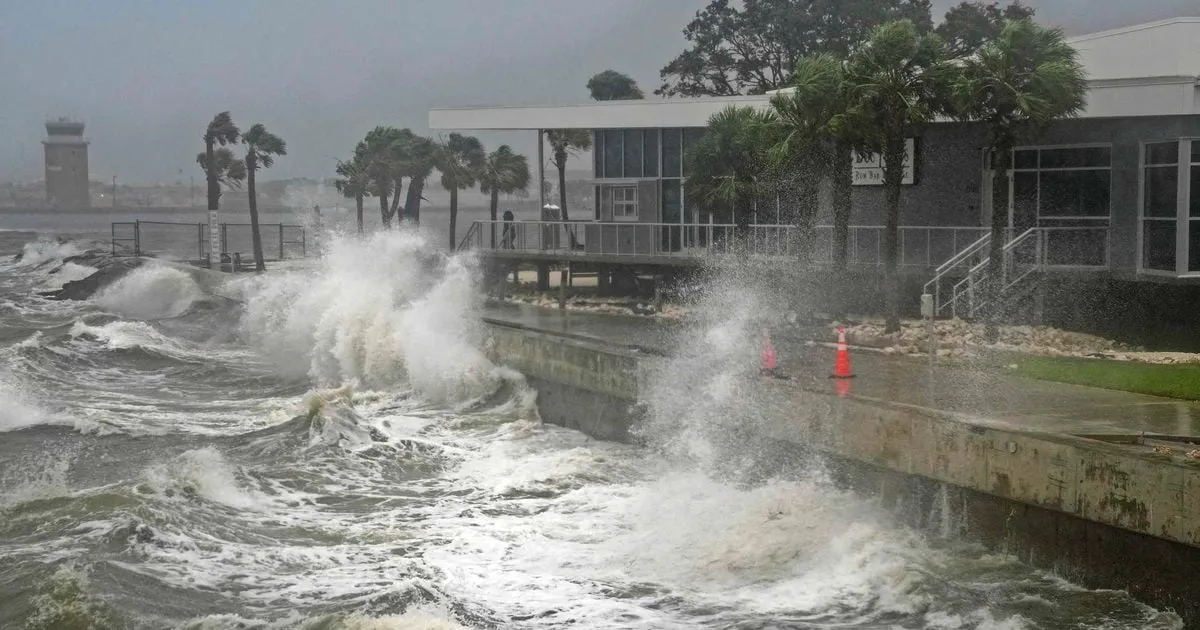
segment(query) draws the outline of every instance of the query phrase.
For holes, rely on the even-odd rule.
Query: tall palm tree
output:
[[[450,194],[449,248],[452,252],[456,246],[456,228],[458,205],[458,190],[473,188],[483,173],[486,160],[485,150],[477,138],[456,133],[451,133],[446,140],[436,147],[435,158],[436,169],[441,173],[441,184]]]
[[[567,204],[566,181],[565,176],[568,158],[590,148],[592,143],[591,131],[576,129],[554,129],[545,131],[546,140],[550,146],[552,159],[558,171],[558,177],[560,204],[563,222],[569,220]]]
[[[897,277],[899,208],[904,168],[906,139],[949,109],[948,88],[955,70],[944,43],[938,36],[921,30],[908,19],[884,24],[876,28],[867,42],[851,54],[845,68],[848,96],[848,111],[863,134],[863,148],[881,155],[886,205],[886,226],[884,238],[887,332],[899,331],[899,286]]]
[[[774,150],[774,158],[778,162],[796,154],[804,161],[802,168],[820,177],[829,177],[833,188],[833,268],[836,273],[843,273],[847,266],[853,177],[852,166],[855,151],[861,143],[855,134],[861,126],[851,118],[855,112],[848,109],[848,86],[845,76],[845,61],[828,53],[800,58],[792,75],[792,86],[789,91],[773,98],[772,103],[783,128],[780,142]],[[814,196],[817,189],[805,189]]]
[[[366,134],[364,140],[360,142],[356,149],[355,159],[364,166],[370,186],[370,193],[379,198],[382,225],[386,229],[390,227],[392,217],[396,210],[388,203],[393,191],[399,196],[398,181],[401,177],[399,160],[404,139],[401,130],[392,127],[378,126]]]
[[[206,151],[198,156],[197,162],[205,172],[207,187],[207,207],[209,211],[210,233],[210,257],[215,258],[220,249],[220,244],[215,242],[218,222],[217,215],[221,190],[221,177],[230,175],[229,168],[233,161],[217,155],[217,145],[223,147],[230,144],[235,144],[239,141],[240,132],[228,111],[217,113],[208,124],[203,137]],[[227,177],[232,181],[240,181],[239,177]],[[232,158],[231,151],[227,157]]]
[[[1076,116],[1086,105],[1087,80],[1074,48],[1067,44],[1060,30],[1041,26],[1028,18],[1007,22],[998,37],[986,43],[974,54],[962,60],[962,72],[953,88],[959,117],[981,121],[987,129],[992,164],[993,190],[990,254],[986,288],[988,304],[986,335],[993,341],[998,337],[997,319],[1000,303],[1003,248],[1009,205],[1009,173],[1012,168],[1013,150],[1019,140],[1040,133],[1054,120]]]
[[[527,189],[530,181],[530,170],[525,156],[514,153],[509,145],[503,145],[489,154],[479,181],[481,192],[490,195],[491,248],[496,248],[496,236],[495,223],[497,221],[498,201],[500,193],[511,194]]]
[[[245,162],[253,247],[256,271],[260,273],[266,270],[258,215],[255,182],[255,173],[261,168],[269,168],[273,165],[275,156],[283,156],[287,154],[285,141],[266,130],[263,124],[257,122],[242,136],[247,149]]]
[[[773,111],[763,111],[750,107],[730,106],[711,116],[703,136],[687,150],[685,158],[688,164],[686,186],[689,197],[710,210],[718,208],[732,208],[734,222],[741,231],[749,225],[751,206],[773,186],[769,179],[761,176],[769,171],[771,164],[771,149],[779,143],[773,134],[781,127]]]
[[[356,159],[345,161],[338,161],[336,172],[339,178],[335,180],[335,187],[344,197],[355,199],[356,205],[357,233],[361,235],[364,230],[364,198],[369,192],[369,183],[365,167]]]
[[[423,198],[423,189],[428,178],[434,169],[435,144],[431,139],[413,134],[410,131],[405,140],[403,167],[403,175],[409,179],[409,184],[403,208],[406,214],[407,219],[418,226],[420,222],[420,209]]]

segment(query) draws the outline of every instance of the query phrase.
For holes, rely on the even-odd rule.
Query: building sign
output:
[[[876,153],[863,156],[855,154],[853,158],[853,185],[883,185],[882,157]],[[915,155],[915,141],[912,137],[905,140],[905,160],[903,172],[902,185],[912,185],[915,180],[914,173]]]

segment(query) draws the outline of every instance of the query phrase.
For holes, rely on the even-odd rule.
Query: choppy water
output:
[[[978,548],[902,529],[875,503],[831,488],[816,462],[797,462],[790,472],[766,474],[736,440],[724,439],[729,420],[746,413],[745,383],[730,366],[739,335],[751,335],[752,300],[714,298],[711,317],[649,395],[648,450],[606,443],[539,422],[522,377],[488,363],[471,260],[444,259],[420,236],[390,234],[359,242],[337,239],[314,269],[230,279],[167,265],[148,265],[86,302],[49,302],[35,293],[89,273],[83,266],[60,262],[76,245],[30,244],[23,260],[0,265],[0,628],[1177,628],[1178,619],[1115,592],[1086,590]]]

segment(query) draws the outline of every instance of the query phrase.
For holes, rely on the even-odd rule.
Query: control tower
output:
[[[45,172],[46,198],[49,206],[59,208],[86,208],[90,206],[88,155],[88,143],[83,137],[84,123],[62,118],[45,124],[48,138],[42,142],[45,148]]]

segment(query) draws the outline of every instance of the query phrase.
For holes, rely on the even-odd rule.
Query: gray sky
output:
[[[103,0],[0,0],[0,180],[32,180],[41,176],[43,123],[51,117],[72,116],[86,121],[92,172],[104,180],[114,174],[127,183],[185,180],[200,173],[194,162],[204,125],[213,113],[227,108],[244,128],[257,121],[288,140],[290,152],[266,177],[325,177],[371,126],[389,124],[426,132],[427,109],[438,106],[577,102],[587,99],[585,81],[594,73],[610,67],[631,74],[649,94],[658,84],[658,69],[685,47],[680,30],[707,0]],[[1034,0],[1040,19],[1078,33],[1179,15],[1200,15],[1200,0]],[[507,140],[520,151],[533,152],[533,135],[492,134],[481,137],[490,147]],[[934,0],[936,16],[956,1]]]

